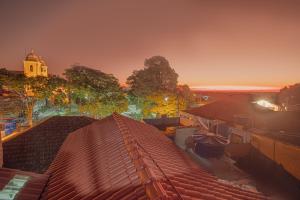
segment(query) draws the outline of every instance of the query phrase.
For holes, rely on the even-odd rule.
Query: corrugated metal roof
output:
[[[61,147],[55,159],[46,173],[51,176],[41,199],[145,199],[245,199],[265,199],[265,197],[259,193],[247,191],[218,181],[217,178],[202,169],[188,156],[160,132],[155,128],[149,125],[116,114],[89,125],[70,134]]]

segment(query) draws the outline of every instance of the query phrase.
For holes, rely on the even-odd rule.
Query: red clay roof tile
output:
[[[254,108],[256,107],[249,102],[240,102],[229,100],[219,100],[199,107],[190,109],[185,111],[186,112],[190,114],[211,119],[216,119],[223,120],[229,122],[233,122],[234,120],[234,116],[237,115],[253,115],[257,109]]]
[[[41,199],[53,199],[57,200],[70,199],[165,199],[183,199],[187,200],[204,199],[267,199],[262,194],[243,190],[239,188],[220,182],[213,176],[202,169],[188,156],[159,131],[155,128],[149,125],[121,116],[117,114],[113,115],[85,127],[70,134],[61,147],[55,159],[46,173],[50,176],[49,181]]]

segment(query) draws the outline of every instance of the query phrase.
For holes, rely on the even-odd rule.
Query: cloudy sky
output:
[[[156,55],[165,56],[179,75],[179,83],[186,83],[192,86],[239,85],[256,86],[280,86],[300,82],[300,1],[294,0],[151,0],[47,0],[0,0],[0,66],[10,69],[22,69],[22,61],[26,53],[32,49],[46,61],[50,72],[54,74],[60,74],[69,66],[76,63],[96,68],[108,73],[113,73],[123,84],[133,70],[142,68],[144,59]]]

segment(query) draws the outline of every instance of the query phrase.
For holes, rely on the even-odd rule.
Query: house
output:
[[[129,199],[186,199],[184,200],[197,199],[268,199],[260,193],[246,190],[223,182],[218,179],[204,170],[193,160],[166,137],[159,130],[152,126],[117,114],[112,115],[76,130],[67,135],[50,165],[46,171],[38,178],[38,174],[26,175],[25,179],[32,181],[36,180],[35,191],[32,185],[24,184],[24,187],[17,191],[14,199],[24,199],[20,196],[23,191],[29,191],[26,195],[30,195],[31,190],[35,194],[39,194],[30,199],[51,199],[55,200],[72,199]],[[0,186],[7,185],[7,182],[13,179],[0,179]],[[39,140],[42,146],[48,140]],[[43,153],[41,156],[38,160],[43,158]]]
[[[261,122],[256,119],[269,113],[273,113],[273,111],[259,107],[258,105],[248,102],[243,101],[239,102],[230,100],[219,100],[203,106],[183,111],[180,114],[180,123],[189,126],[197,126],[224,136],[228,136],[231,132],[235,134],[232,136],[238,136],[238,140],[242,142],[249,142],[250,137],[246,129],[256,126]]]
[[[273,166],[281,166],[284,170],[297,179],[300,180],[300,169],[299,171],[300,159],[299,155],[300,149],[300,112],[284,111],[275,111],[259,109],[251,104],[247,104],[230,101],[216,101],[216,102],[197,108],[192,109],[182,112],[180,117],[181,123],[193,126],[197,126],[209,130],[218,134],[224,134],[226,131],[231,143],[227,148],[227,153],[233,157],[237,157],[241,158],[250,155],[255,151],[255,156],[249,156],[252,160],[248,162],[257,163],[272,163]],[[253,158],[263,157],[264,162],[253,159]],[[223,128],[227,126],[227,129]]]

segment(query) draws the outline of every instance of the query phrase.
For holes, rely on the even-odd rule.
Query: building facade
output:
[[[24,69],[24,73],[26,77],[33,77],[42,76],[47,77],[48,75],[48,68],[45,62],[41,57],[36,55],[32,50],[25,58],[25,59],[23,62]]]

